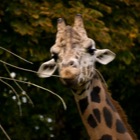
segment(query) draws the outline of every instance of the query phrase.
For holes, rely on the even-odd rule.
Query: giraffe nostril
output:
[[[74,66],[74,61],[70,61],[69,64],[70,66]]]
[[[69,64],[69,66],[76,68],[77,68],[77,63],[74,61],[70,61]]]

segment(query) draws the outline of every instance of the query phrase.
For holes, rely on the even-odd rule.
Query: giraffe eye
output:
[[[58,58],[58,54],[57,53],[53,53],[52,56],[52,57],[56,62]]]
[[[92,55],[94,55],[94,53],[96,49],[91,46],[93,45],[89,46],[87,49],[87,52]]]

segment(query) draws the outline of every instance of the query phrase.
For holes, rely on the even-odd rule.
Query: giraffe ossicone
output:
[[[51,47],[50,51],[52,56],[52,59],[42,64],[39,69],[38,72],[39,77],[45,78],[46,77],[50,77],[58,68],[59,75],[63,83],[72,89],[74,96],[81,118],[91,140],[133,140],[131,139],[137,140],[135,135],[127,123],[124,113],[118,103],[113,100],[109,94],[106,87],[102,81],[102,80],[95,69],[95,63],[97,62],[105,65],[112,61],[115,57],[115,53],[114,53],[108,49],[97,49],[95,46],[95,41],[88,37],[83,23],[82,16],[78,14],[75,18],[73,26],[66,25],[64,20],[61,17],[58,21],[57,26],[57,31],[55,44]]]

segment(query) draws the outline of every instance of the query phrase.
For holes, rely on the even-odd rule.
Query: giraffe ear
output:
[[[111,51],[107,49],[99,50],[98,48],[95,52],[96,60],[98,62],[105,65],[112,61],[115,57],[116,56],[115,53],[114,53]]]
[[[57,67],[56,63],[54,59],[51,59],[51,60],[43,63],[40,67],[37,73],[39,77],[43,78],[50,77],[55,71]]]

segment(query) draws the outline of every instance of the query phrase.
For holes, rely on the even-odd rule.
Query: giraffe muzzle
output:
[[[79,74],[79,69],[78,68],[68,67],[66,68],[62,68],[64,69],[60,70],[60,77],[63,79],[70,79],[68,80],[72,79],[76,79],[76,78]]]

